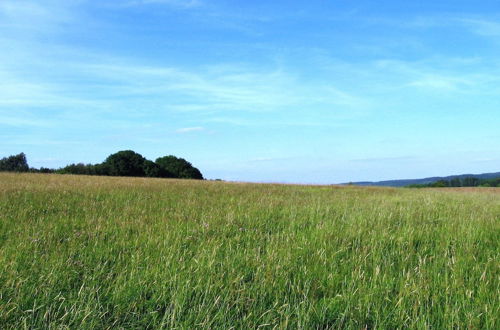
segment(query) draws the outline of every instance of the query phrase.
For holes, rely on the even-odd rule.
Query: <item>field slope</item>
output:
[[[500,190],[494,188],[453,190],[267,185],[151,179],[0,173],[0,328],[161,328],[256,328],[260,326],[284,328],[454,328],[499,329],[499,290]]]

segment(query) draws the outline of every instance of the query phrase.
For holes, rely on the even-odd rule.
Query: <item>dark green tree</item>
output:
[[[65,174],[86,175],[95,175],[95,165],[89,164],[77,163],[79,164],[72,164],[68,165],[63,168],[59,169],[57,172],[61,174]]]
[[[141,155],[131,150],[127,150],[123,151],[120,151],[116,153],[109,156],[102,165],[102,170],[107,172],[107,175],[116,176],[145,176],[145,163],[146,159]]]
[[[156,163],[152,161],[148,160],[147,159],[144,163],[144,172],[146,177],[166,178],[170,178],[174,177],[174,175],[161,167]]]
[[[431,187],[449,187],[449,182],[446,180],[440,180],[431,184]]]
[[[156,163],[164,170],[172,174],[175,178],[198,179],[203,180],[203,176],[200,171],[196,168],[189,162],[182,158],[179,158],[172,155],[156,158]]]
[[[480,183],[478,178],[472,177],[467,177],[463,179],[463,186],[466,187],[474,187],[479,185]]]
[[[453,187],[461,187],[461,182],[460,178],[457,177],[450,180],[450,186]]]
[[[42,167],[36,171],[38,171],[38,173],[54,173],[55,171],[54,169]]]
[[[26,157],[24,153],[20,153],[20,154],[7,157],[0,159],[0,171],[19,172],[28,172],[29,168]]]

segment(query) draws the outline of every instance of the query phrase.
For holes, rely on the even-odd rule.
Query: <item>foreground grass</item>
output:
[[[280,327],[287,328],[403,328],[499,328],[499,273],[500,194],[498,189],[430,190],[237,184],[153,179],[17,174],[0,174],[0,328],[44,327],[97,328],[119,327],[132,328],[231,328]]]

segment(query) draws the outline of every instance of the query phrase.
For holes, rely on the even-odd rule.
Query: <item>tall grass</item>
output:
[[[224,328],[277,327],[282,328],[465,328],[498,329],[500,308],[499,264],[500,214],[500,189],[447,190],[268,185],[150,179],[20,174],[0,174],[0,328]]]

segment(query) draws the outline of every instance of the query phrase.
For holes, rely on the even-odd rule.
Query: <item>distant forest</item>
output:
[[[424,184],[412,184],[405,187],[412,188],[427,188],[432,187],[436,188],[447,187],[500,187],[500,178],[482,179],[474,177],[459,178],[458,177],[450,180],[440,180],[432,183]]]
[[[140,177],[169,178],[190,179],[196,179],[203,180],[203,174],[189,162],[182,158],[179,158],[171,155],[157,158],[154,162],[131,150],[125,150],[112,154],[107,157],[105,161],[99,164],[85,164],[81,163],[68,165],[58,169],[43,168],[38,169],[29,167],[26,157],[24,153],[7,157],[0,159],[0,171],[17,172],[50,173],[85,175],[119,176]]]

